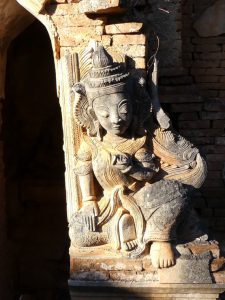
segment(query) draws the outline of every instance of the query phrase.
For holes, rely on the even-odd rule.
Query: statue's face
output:
[[[102,127],[109,133],[115,135],[122,136],[127,130],[130,125],[132,118],[132,104],[130,98],[123,93],[116,93],[111,95],[105,95],[95,99],[93,105],[95,113]]]

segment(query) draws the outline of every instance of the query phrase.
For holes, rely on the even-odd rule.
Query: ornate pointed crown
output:
[[[88,77],[85,81],[85,87],[87,95],[89,100],[93,101],[94,99],[103,95],[107,95],[112,94],[116,92],[120,92],[124,91],[129,75],[124,68],[120,63],[113,62],[113,60],[109,53],[105,50],[103,46],[99,46],[93,54],[92,58],[92,62],[93,66],[89,73]]]

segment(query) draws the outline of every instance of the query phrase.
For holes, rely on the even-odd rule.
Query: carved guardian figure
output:
[[[92,54],[92,64],[88,73],[83,80],[74,86],[75,96],[75,120],[82,128],[82,134],[74,171],[79,181],[79,188],[82,200],[81,206],[78,212],[74,214],[70,226],[71,241],[77,246],[88,247],[110,244],[112,248],[132,257],[138,256],[150,247],[150,255],[153,265],[160,268],[169,267],[175,264],[173,245],[183,238],[182,232],[188,230],[188,223],[194,222],[190,202],[190,194],[192,189],[200,187],[205,179],[206,171],[206,166],[197,149],[190,143],[173,130],[171,126],[166,129],[161,125],[162,115],[158,118],[154,117],[154,106],[148,93],[143,79],[139,80],[128,74],[122,64],[114,62],[112,58],[103,47],[99,46]]]

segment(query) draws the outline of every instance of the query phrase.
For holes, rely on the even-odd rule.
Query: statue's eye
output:
[[[101,117],[108,118],[109,116],[109,115],[108,111],[104,110],[99,110],[98,113]]]

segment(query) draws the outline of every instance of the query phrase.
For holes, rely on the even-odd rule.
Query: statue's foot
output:
[[[174,252],[172,246],[173,245],[169,242],[153,242],[151,246],[150,252],[150,256],[152,264],[155,268],[167,268],[172,266],[175,265],[175,261]]]
[[[131,251],[137,248],[138,244],[136,238],[136,232],[133,218],[132,216],[128,214],[124,214],[121,218],[119,222],[119,230],[121,246],[121,250],[130,251]]]

